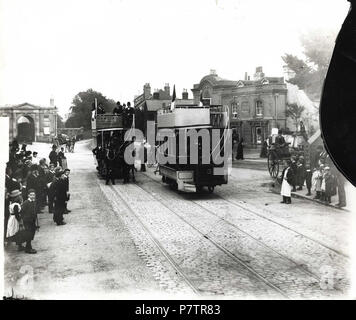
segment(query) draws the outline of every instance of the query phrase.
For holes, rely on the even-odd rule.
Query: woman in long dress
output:
[[[294,176],[293,172],[290,167],[291,163],[292,162],[288,161],[286,166],[282,173],[282,180],[281,193],[282,199],[281,203],[291,204],[291,194],[293,183]]]
[[[237,151],[236,159],[238,160],[242,160],[244,159],[243,150],[243,138],[241,135],[238,140]]]

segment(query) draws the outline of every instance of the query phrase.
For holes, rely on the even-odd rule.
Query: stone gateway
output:
[[[51,142],[54,137],[55,137],[57,129],[57,109],[54,105],[52,98],[49,106],[44,106],[34,105],[26,102],[21,104],[0,106],[0,117],[9,117],[9,140],[17,139],[20,143],[24,142],[28,143],[35,142]]]

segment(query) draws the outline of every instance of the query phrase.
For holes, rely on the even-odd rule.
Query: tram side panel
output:
[[[223,168],[224,162],[220,164],[216,164],[213,158],[212,151],[217,149],[222,158],[224,155],[224,130],[220,129],[220,140],[213,145],[211,127],[209,130],[210,150],[204,150],[204,152],[209,152],[209,159],[208,163],[204,163],[203,158],[202,140],[198,138],[198,141],[193,141],[197,144],[195,150],[199,150],[197,155],[193,155],[194,150],[191,149],[191,142],[189,137],[179,137],[180,130],[176,129],[176,146],[175,163],[169,163],[159,166],[163,181],[179,189],[183,189],[185,184],[195,185],[199,190],[203,187],[214,187],[218,185],[227,184],[227,174],[216,174],[215,168]],[[186,141],[183,141],[185,146],[184,150],[180,150],[179,145],[180,139],[184,139]],[[186,163],[182,163],[182,158],[186,158]],[[194,156],[195,161],[192,160]]]

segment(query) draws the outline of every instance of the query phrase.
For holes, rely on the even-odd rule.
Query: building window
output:
[[[239,118],[238,117],[238,103],[234,102],[231,105],[232,114],[232,118],[235,119]]]
[[[256,127],[256,143],[258,144],[262,144],[262,128],[260,127]]]
[[[243,101],[245,102],[242,102],[241,107],[242,112],[246,115],[248,115],[250,113],[250,109],[249,104],[247,101]]]
[[[263,116],[263,102],[261,100],[257,100],[255,105],[256,107],[256,116],[261,117]]]

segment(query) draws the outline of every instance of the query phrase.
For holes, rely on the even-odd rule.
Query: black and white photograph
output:
[[[3,299],[38,300],[158,300],[215,300],[215,305],[200,305],[194,314],[220,314],[219,300],[352,300],[356,298],[356,218],[355,143],[356,121],[355,114],[356,44],[356,2],[352,0],[327,1],[319,0],[70,0],[0,0],[0,173],[1,228],[0,281]],[[136,308],[135,315],[159,315],[167,318],[171,312],[189,315],[186,306],[176,310],[143,306]]]

